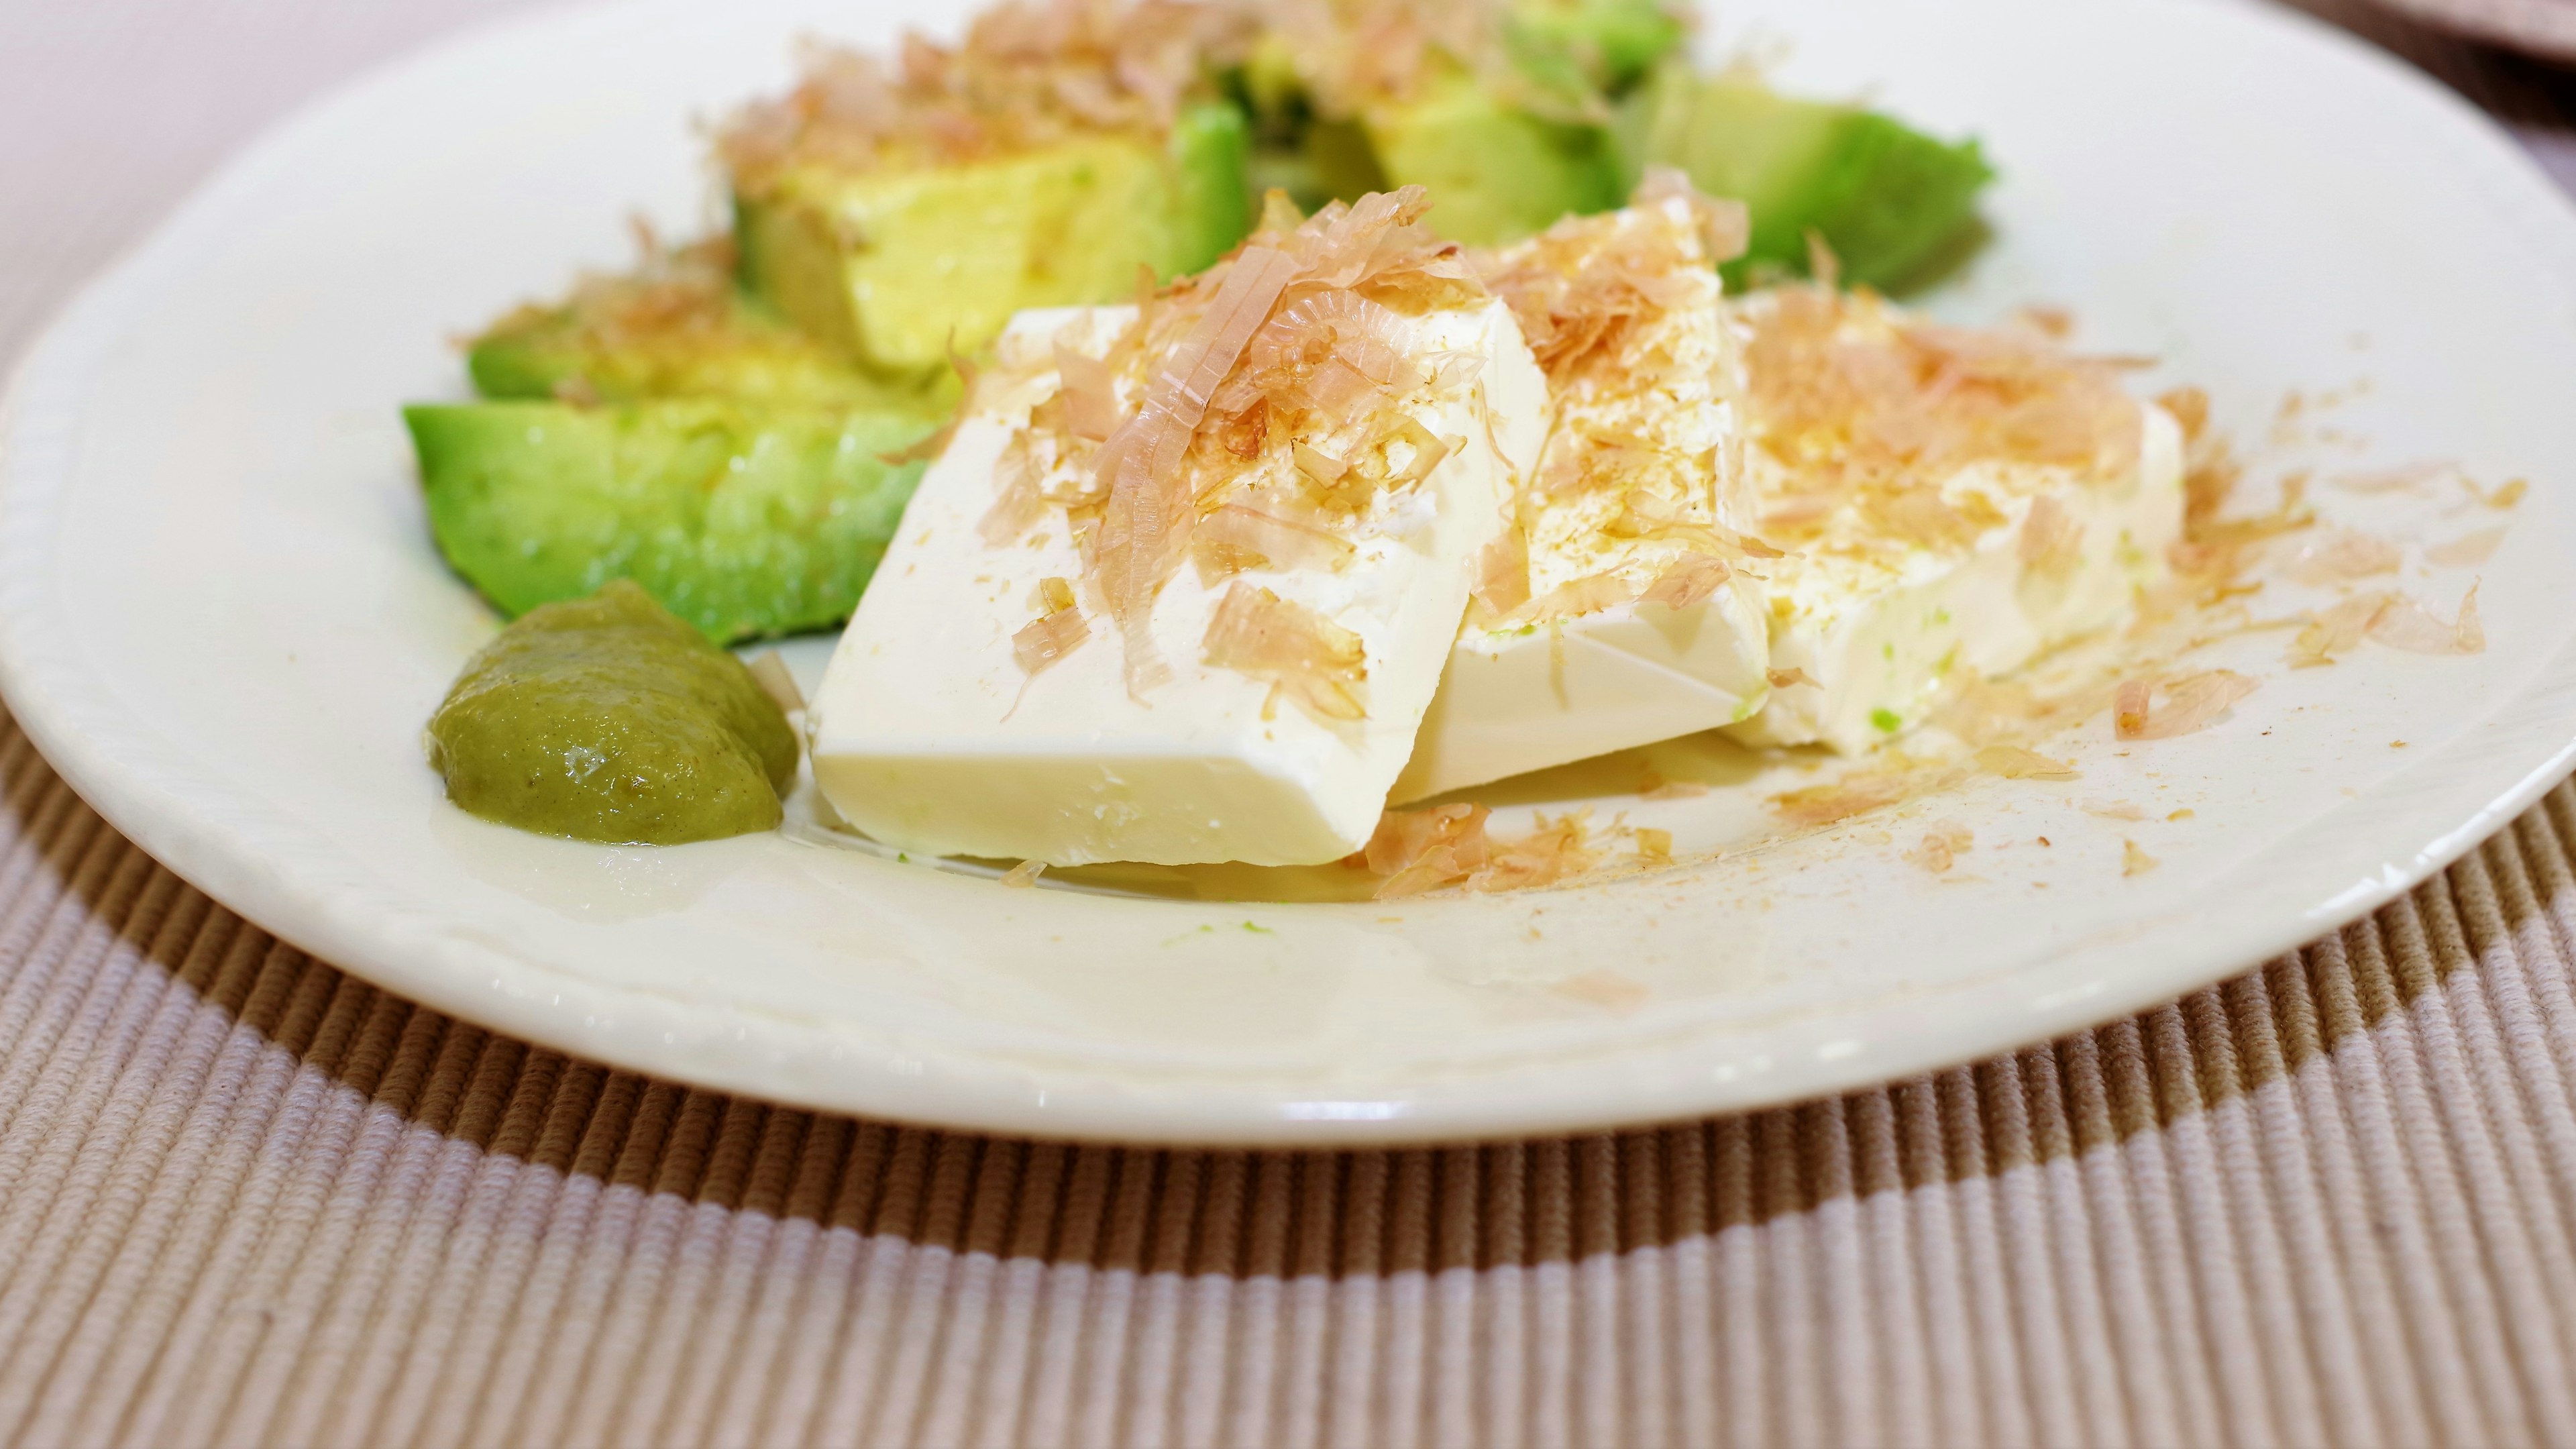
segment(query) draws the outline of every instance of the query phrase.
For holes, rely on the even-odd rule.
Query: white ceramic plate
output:
[[[786,1102],[995,1130],[1234,1142],[1390,1140],[1569,1128],[1775,1103],[1976,1057],[2154,1003],[2294,946],[2422,879],[2518,811],[2567,768],[2576,727],[2576,502],[2576,215],[2493,126],[2398,65],[2280,12],[2182,0],[1748,2],[1715,19],[1708,43],[1782,48],[1790,87],[1874,96],[1934,129],[1977,131],[2006,170],[1990,204],[2003,241],[1939,306],[1971,318],[2037,299],[2074,305],[2094,346],[2157,355],[2220,399],[2222,420],[2258,444],[2285,389],[2359,389],[2265,467],[2453,457],[2484,481],[2533,480],[2518,510],[2490,514],[2453,486],[2337,502],[2431,537],[2511,523],[2482,579],[2491,648],[2469,660],[2369,651],[2336,668],[2284,673],[2275,634],[2212,655],[2268,678],[2225,725],[2185,739],[2123,748],[2095,721],[2074,784],[1986,781],[1937,804],[1981,842],[1946,880],[1902,862],[1921,811],[1648,875],[1523,896],[1304,906],[1204,904],[994,882],[779,834],[653,852],[534,839],[461,817],[420,758],[419,727],[492,620],[429,546],[395,404],[462,392],[449,337],[585,265],[621,262],[630,207],[683,231],[712,214],[693,119],[782,82],[799,31],[884,42],[910,5],[647,3],[539,16],[446,45],[329,98],[252,149],[73,305],[27,363],[10,398],[0,510],[0,660],[10,704],[56,765],[120,830],[252,920],[394,991],[586,1057]],[[1632,760],[1506,792],[1525,803],[1597,793],[1694,845],[1740,839],[1764,785],[1639,806]],[[2407,584],[2446,614],[2473,577],[2409,555]],[[1661,761],[1671,774],[1743,772],[1741,759],[1686,745]],[[2123,824],[2078,808],[2123,799],[2156,818]],[[2124,879],[2124,835],[2163,863]],[[795,649],[810,680],[827,644]]]

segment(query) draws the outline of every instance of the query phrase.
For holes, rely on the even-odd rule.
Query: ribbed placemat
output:
[[[2576,785],[2396,907],[2260,971],[2131,1020],[1952,1073],[1791,1109],[1627,1133],[1449,1149],[1312,1153],[1170,1152],[1035,1144],[816,1116],[597,1069],[410,1006],[284,946],[199,896],[100,823],[7,724],[0,757],[0,1439],[15,1443],[274,1444],[794,1443],[1167,1445],[2576,1443]]]

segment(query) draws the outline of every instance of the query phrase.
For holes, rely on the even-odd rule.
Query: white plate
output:
[[[2400,65],[2269,9],[2166,0],[1737,4],[1710,42],[1788,38],[1787,84],[1879,98],[1936,129],[1978,131],[2006,170],[1990,204],[2004,239],[1942,307],[1975,318],[2039,298],[2076,306],[2095,346],[2160,354],[2258,441],[2283,390],[2370,382],[2327,419],[2381,461],[2452,456],[2485,481],[2534,480],[2483,580],[2492,648],[2471,660],[2369,652],[2333,669],[2283,673],[2276,634],[2213,656],[2265,674],[2265,688],[2209,733],[2129,748],[2090,728],[2074,785],[1989,781],[1942,802],[1981,842],[1949,881],[1898,859],[1920,821],[1871,822],[1669,872],[1523,896],[1328,906],[1223,906],[996,884],[775,835],[652,852],[535,839],[466,819],[445,805],[417,745],[421,723],[492,621],[429,547],[395,404],[462,391],[448,337],[587,264],[621,261],[630,206],[683,230],[711,214],[693,119],[784,80],[790,36],[812,28],[882,42],[907,6],[649,3],[537,16],[438,48],[322,102],[251,150],[67,311],[16,381],[0,465],[0,661],[11,706],[57,766],[120,830],[250,919],[396,992],[582,1056],[791,1103],[1004,1131],[1245,1142],[1387,1140],[1569,1128],[1769,1104],[1973,1058],[2151,1004],[2292,947],[2415,883],[2511,817],[2567,768],[2576,727],[2576,505],[2576,215],[2493,126]],[[2358,500],[2446,536],[2494,520],[2448,484],[2426,499]],[[1642,807],[1690,841],[1737,828],[1743,791]],[[2410,585],[2447,612],[2471,577],[2409,560]],[[2128,826],[2082,813],[2085,798],[2128,798],[2160,818]],[[2124,880],[2124,832],[2164,864]],[[2364,455],[2328,436],[2306,450],[2338,467]]]

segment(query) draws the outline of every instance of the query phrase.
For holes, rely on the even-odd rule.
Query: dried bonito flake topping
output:
[[[1256,502],[1225,503],[1199,521],[1193,530],[1190,555],[1203,582],[1210,584],[1250,569],[1318,568],[1338,571],[1356,555],[1355,545],[1326,526],[1262,509]]]
[[[2115,734],[2121,740],[2141,741],[2165,739],[2194,733],[2209,726],[2259,687],[2256,679],[2223,669],[2166,677],[2134,678],[2120,682],[2115,694]],[[2159,692],[2164,696],[2160,705],[2155,702]]]
[[[1933,874],[1944,874],[1952,869],[1958,856],[1972,847],[1974,836],[1970,830],[1955,820],[1945,819],[1932,824],[1914,848],[1906,853],[1905,858],[1911,863]]]
[[[1540,812],[1535,830],[1529,835],[1493,845],[1486,866],[1468,880],[1468,888],[1484,893],[1538,888],[1582,875],[1600,863],[1604,852],[1592,841],[1588,808],[1566,812],[1552,819]]]
[[[1533,889],[1578,877],[1600,865],[1607,853],[1591,828],[1588,808],[1551,817],[1540,811],[1530,835],[1497,841],[1489,835],[1490,810],[1480,805],[1454,803],[1426,808],[1385,811],[1369,844],[1348,862],[1382,878],[1375,897],[1389,899],[1451,887],[1486,893]],[[1635,837],[1639,856],[1650,866],[1670,861],[1672,839],[1667,831],[1633,831],[1618,823],[1609,834]]]
[[[1090,637],[1087,621],[1081,613],[1070,581],[1052,576],[1041,582],[1043,614],[1013,634],[1014,657],[1025,674],[1033,677],[1074,651]]]
[[[1882,771],[1853,772],[1832,783],[1785,792],[1770,799],[1771,808],[1791,825],[1812,826],[1829,825],[1897,803],[1912,794],[1919,784],[1898,768]]]
[[[2054,494],[2042,494],[2033,498],[2017,543],[2017,559],[2027,571],[2044,577],[2061,578],[2071,574],[2082,562],[2083,527],[2068,508]]]
[[[1736,423],[1743,360],[1722,308],[1710,238],[1729,248],[1740,246],[1740,208],[1699,196],[1678,173],[1658,171],[1627,209],[1560,221],[1539,236],[1472,258],[1488,286],[1510,306],[1546,377],[1557,416],[1535,474],[1517,491],[1513,524],[1481,561],[1473,619],[1489,630],[1548,623],[1643,600],[1683,610],[1709,597],[1755,549],[1730,527],[1743,477]]]
[[[2509,531],[2506,525],[2498,525],[2469,533],[2445,542],[2428,546],[2425,551],[2426,562],[2439,567],[2456,568],[2481,566],[2490,559]]]
[[[1256,26],[1247,6],[1150,0],[1013,0],[982,12],[954,47],[907,33],[893,62],[849,48],[814,46],[802,58],[800,81],[786,96],[749,105],[731,116],[716,135],[717,151],[739,188],[756,193],[790,170],[809,165],[855,170],[890,163],[940,164],[1023,150],[1079,133],[1125,131],[1158,134],[1168,130],[1182,105],[1205,87],[1211,69],[1245,53]]]
[[[2072,780],[2080,777],[2080,772],[2069,762],[2052,758],[2023,747],[2007,744],[1986,745],[1975,752],[1975,761],[1981,769],[2008,779]]]
[[[703,344],[728,332],[733,324],[735,250],[730,236],[711,237],[673,248],[650,227],[638,219],[633,228],[639,256],[635,270],[621,273],[586,273],[578,279],[569,300],[560,305],[523,305],[493,325],[492,333],[507,333],[541,323],[571,323],[575,343],[603,351],[617,351],[664,341]]]
[[[1626,391],[1652,387],[1676,360],[1648,356],[1631,339],[1676,309],[1704,305],[1709,293],[1701,275],[1714,264],[1702,235],[1697,207],[1721,206],[1659,173],[1629,209],[1563,218],[1537,237],[1472,258],[1487,287],[1512,308],[1532,353],[1556,390],[1589,373],[1605,374],[1603,383]]]
[[[2397,590],[2356,594],[2310,614],[2289,647],[2287,659],[2294,668],[2333,664],[2335,657],[2358,647],[2365,638],[2410,653],[2469,655],[2483,652],[2487,641],[2476,604],[2477,586],[2471,585],[2453,621],[2446,623]]]
[[[996,502],[981,531],[987,544],[1006,546],[1059,506],[1085,547],[1086,584],[1120,638],[1128,692],[1140,698],[1170,677],[1149,627],[1159,593],[1187,561],[1210,583],[1252,569],[1337,569],[1350,562],[1357,534],[1397,499],[1426,481],[1465,441],[1436,435],[1415,415],[1476,385],[1473,358],[1420,351],[1423,313],[1481,304],[1488,296],[1455,247],[1420,228],[1430,200],[1418,185],[1329,206],[1303,221],[1282,201],[1265,208],[1266,227],[1215,268],[1144,297],[1125,332],[1103,348],[1057,342],[1052,395],[1041,398],[1000,466]]]
[[[2125,361],[2072,355],[2044,332],[2023,328],[1976,329],[1945,326],[1902,314],[1866,289],[1844,294],[1821,285],[1779,287],[1747,305],[1747,436],[1762,474],[1783,480],[1766,492],[1762,534],[1775,543],[1805,543],[1829,536],[1831,524],[1926,546],[1955,548],[2001,520],[1977,516],[1975,502],[1945,498],[1941,484],[1973,466],[1988,465],[2002,487],[2016,491],[2052,484],[2068,470],[2105,482],[2134,472],[2141,443],[2140,411],[2119,383]]]
[[[1377,899],[1392,899],[1424,893],[1466,880],[1485,865],[1489,848],[1485,832],[1488,808],[1461,802],[1424,809],[1385,812],[1359,861],[1368,871],[1383,878],[1375,893]]]
[[[1347,722],[1365,718],[1367,667],[1363,639],[1312,609],[1240,580],[1231,584],[1212,617],[1204,641],[1204,662],[1270,684],[1272,691],[1265,718],[1283,694],[1322,719]]]
[[[1507,10],[1498,0],[1264,0],[1260,7],[1268,41],[1289,64],[1324,116],[1346,118],[1375,103],[1408,101],[1442,78],[1467,73],[1533,111],[1569,120],[1601,120],[1596,101],[1587,109],[1588,97],[1534,86],[1512,60],[1507,33]]]
[[[2396,571],[2402,562],[2402,550],[2394,543],[2367,533],[2338,529],[2304,541],[2291,561],[2287,573],[2293,581],[2313,586],[2337,585]]]

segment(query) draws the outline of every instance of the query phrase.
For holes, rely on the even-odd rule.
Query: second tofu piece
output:
[[[1488,294],[1456,250],[1416,226],[1427,200],[1412,187],[1264,230],[1220,268],[1134,308],[1024,313],[1004,336],[997,373],[981,379],[955,436],[924,482],[813,703],[816,782],[852,825],[905,850],[1075,864],[1099,862],[1321,864],[1362,847],[1373,832],[1455,639],[1480,551],[1499,532],[1516,471],[1535,455],[1545,390],[1510,310]]]
[[[1742,245],[1742,215],[1664,177],[1626,210],[1569,220],[1480,262],[1490,287],[1511,303],[1549,381],[1553,418],[1540,463],[1516,497],[1512,528],[1486,555],[1474,604],[1395,799],[1400,802],[1732,723],[1758,711],[1767,695],[1767,628],[1741,536],[1740,359],[1713,265]]]
[[[2072,356],[2035,328],[1959,329],[1908,316],[1866,292],[1838,296],[1827,287],[1782,287],[1748,302],[1748,462],[1764,539],[1789,555],[1765,563],[1775,690],[1762,714],[1729,732],[1747,744],[1823,744],[1853,754],[1919,726],[1960,678],[1998,675],[2128,616],[2139,592],[2163,579],[2183,522],[2183,438],[2172,416],[2122,390],[2117,364]]]

